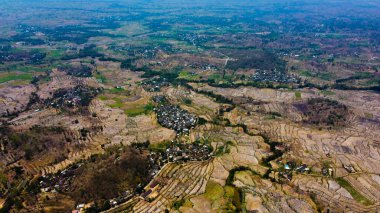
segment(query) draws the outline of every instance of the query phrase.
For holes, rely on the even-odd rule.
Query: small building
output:
[[[85,206],[85,204],[78,204],[76,208],[78,210],[83,209]]]
[[[291,169],[289,164],[285,164],[284,168],[286,169],[284,170],[290,170]]]
[[[304,164],[296,168],[296,171],[301,173],[308,172],[310,171],[310,167],[309,169],[306,164]]]
[[[141,195],[140,197],[145,200],[147,197],[148,199],[148,197],[152,192],[151,188],[150,190],[147,191],[142,194]]]
[[[343,165],[343,166],[346,170],[347,171],[350,173],[352,173],[356,172],[352,165]]]

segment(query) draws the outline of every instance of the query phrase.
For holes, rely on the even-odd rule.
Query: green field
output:
[[[96,73],[94,76],[98,82],[102,83],[106,83],[107,82],[107,78],[103,75],[99,73]]]
[[[369,199],[365,197],[356,190],[348,181],[341,177],[335,179],[338,184],[342,187],[346,189],[356,201],[366,206],[374,204],[373,203],[373,202],[369,200]]]
[[[333,95],[336,94],[332,91],[324,90],[322,90],[318,93],[325,95]]]
[[[64,56],[65,51],[61,49],[56,49],[58,50],[53,50],[49,51],[46,58],[49,59],[55,60],[59,59]]]
[[[113,99],[114,103],[109,105],[110,107],[115,108],[120,108],[124,106],[122,99],[116,97],[114,98]]]
[[[153,109],[153,105],[150,103],[147,104],[147,105],[140,107],[138,107],[130,109],[124,110],[125,114],[131,117],[132,117],[144,114],[149,114]]]
[[[106,90],[107,93],[114,94],[121,94],[125,92],[126,92],[124,88],[118,87],[114,87],[114,88]]]
[[[0,77],[0,83],[4,83],[10,81],[16,80],[31,81],[33,77],[33,75],[28,73],[18,74],[12,73],[8,73],[10,74],[2,75]]]
[[[301,96],[301,92],[297,91],[296,90],[295,95],[296,99],[301,99],[302,95]]]
[[[206,187],[206,190],[204,196],[209,199],[213,201],[219,199],[224,196],[224,191],[223,187],[219,184],[213,181],[209,181]]]

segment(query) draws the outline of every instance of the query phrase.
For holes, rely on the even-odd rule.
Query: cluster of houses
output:
[[[150,152],[149,157],[150,162],[157,165],[162,166],[166,163],[170,162],[174,162],[181,163],[189,161],[202,161],[210,159],[212,156],[212,148],[204,144],[198,143],[184,143],[174,142],[169,147],[164,150]]]
[[[91,204],[80,204],[76,205],[76,209],[71,211],[71,213],[84,213],[87,211],[85,210],[93,206],[93,203],[89,203]]]
[[[188,133],[191,129],[195,127],[198,121],[198,118],[194,115],[191,114],[185,110],[182,109],[177,106],[171,105],[163,105],[154,109],[154,110],[157,115],[157,119],[160,125],[161,125],[167,128],[172,129],[178,132],[179,133]]]
[[[109,202],[111,207],[117,206],[117,205],[125,202],[134,196],[136,194],[133,191],[127,190],[123,192],[120,196],[110,199]]]
[[[64,170],[58,173],[44,176],[40,177],[39,186],[42,192],[52,192],[56,193],[61,192],[69,192],[70,188],[71,182],[75,176],[76,170],[80,168],[83,164],[79,162],[78,164],[74,164],[70,166]],[[125,202],[134,196],[135,192],[128,190],[126,190],[117,197],[113,198],[109,200],[110,206],[112,207]],[[85,210],[93,205],[93,202],[88,204],[78,204],[73,212],[77,213],[81,212],[85,212]]]
[[[334,172],[332,168],[328,167],[323,167],[321,171],[322,175],[325,176],[331,176],[331,178],[334,174]]]
[[[92,68],[88,66],[84,65],[76,66],[67,65],[65,66],[60,66],[59,65],[58,70],[66,73],[69,75],[79,77],[91,77],[92,75]]]
[[[151,151],[149,154],[149,161],[151,169],[150,174],[152,178],[154,177],[165,164],[170,162],[183,163],[189,161],[202,161],[209,160],[212,156],[212,148],[204,144],[200,143],[188,143],[172,142],[167,148],[162,150],[156,151]],[[160,181],[154,180],[144,188],[143,193],[140,194],[140,198],[145,200],[150,201],[154,200],[158,195],[158,191],[160,188]]]
[[[288,181],[290,181],[292,180],[293,172],[307,174],[311,172],[310,168],[305,164],[297,165],[296,162],[292,161],[287,161],[283,166],[283,167],[279,173],[279,177],[282,178],[283,178]]]
[[[298,165],[293,161],[289,161],[283,165],[283,167],[279,173],[279,177],[282,178],[283,178],[288,181],[291,181],[292,179],[292,173],[294,172],[302,174],[309,174],[311,171],[310,166],[309,168],[306,164],[302,164]],[[324,176],[328,176],[333,177],[334,175],[334,169],[329,166],[323,166],[321,170],[321,174]],[[351,173],[352,171],[352,166],[346,166],[345,164],[344,168]]]
[[[0,62],[13,61],[26,61],[26,62],[34,64],[34,63],[38,63],[43,60],[46,56],[46,53],[37,52],[19,51],[1,51],[0,49]],[[22,44],[24,43],[20,43],[18,44]]]
[[[159,194],[158,191],[161,187],[160,181],[154,180],[144,188],[144,192],[140,195],[140,198],[145,200],[150,201],[154,200]]]
[[[199,143],[184,143],[176,141],[171,141],[171,143],[163,148],[150,150],[148,156],[150,171],[150,177],[154,177],[165,164],[171,162],[179,163],[183,163],[189,161],[202,161],[209,160],[212,156],[212,147],[205,144]],[[144,143],[135,143],[131,145],[140,151],[149,149],[149,142]]]
[[[116,45],[114,45],[110,46],[110,49],[116,52],[121,52],[133,58],[134,57],[152,58],[157,55],[158,50],[168,51],[172,51],[171,45],[163,45],[151,46],[153,45],[144,46],[140,47],[140,46],[131,45],[119,46],[120,44]]]
[[[152,100],[156,103],[162,105],[167,104],[168,102],[167,98],[165,96],[161,95],[157,95],[153,97]]]
[[[178,39],[185,41],[194,46],[198,46],[198,45],[207,41],[208,37],[206,35],[190,33],[180,33],[182,34],[178,34]]]
[[[253,81],[264,82],[269,82],[288,83],[297,83],[299,80],[295,77],[288,75],[283,71],[281,71],[276,69],[272,71],[266,70],[256,70],[256,72],[252,75],[252,79]]]
[[[40,178],[39,184],[39,188],[40,188],[42,192],[65,192],[69,191],[69,188],[72,180],[75,176],[75,171],[83,165],[79,162],[78,164],[74,164],[65,169],[58,173],[49,175],[45,175]]]
[[[59,89],[54,92],[53,97],[48,99],[44,102],[45,106],[49,107],[60,108],[73,108],[81,106],[88,106],[90,102],[100,91],[100,89],[85,87],[87,86],[76,86],[76,87],[68,89]]]
[[[169,80],[163,77],[155,77],[153,78],[147,79],[141,82],[142,86],[146,91],[153,92],[158,92],[160,91],[162,87],[169,86]]]

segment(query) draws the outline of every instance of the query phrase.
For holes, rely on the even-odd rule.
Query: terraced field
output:
[[[376,0],[342,2],[336,1],[220,1],[212,0],[184,1],[166,0],[156,1],[136,0],[132,1],[98,0],[83,4],[78,1],[20,1],[0,3],[1,24],[0,37],[0,212],[172,212],[176,213],[223,212],[380,212],[380,62],[378,33],[379,6]]]
[[[191,162],[183,164],[167,164],[153,180],[159,182],[159,189],[156,191],[157,195],[155,199],[151,202],[141,199],[137,202],[134,200],[106,212],[115,212],[126,211],[129,207],[134,212],[162,212],[166,209],[170,208],[175,201],[187,198],[191,196],[198,195],[204,193],[208,181],[211,175],[213,169],[213,165],[212,161],[208,161],[204,162]],[[130,206],[133,204],[132,209]]]

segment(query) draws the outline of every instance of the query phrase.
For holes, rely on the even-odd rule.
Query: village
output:
[[[189,161],[202,161],[209,160],[212,156],[212,148],[206,144],[198,143],[186,143],[176,142],[172,141],[168,146],[169,147],[163,150],[151,151],[149,155],[149,161],[153,168],[158,166],[162,166],[169,162],[182,163]],[[151,175],[153,176],[159,171],[153,170]]]
[[[287,74],[283,71],[282,71],[275,69],[274,71],[260,70],[256,70],[256,72],[252,75],[252,79],[253,81],[262,82],[268,82],[287,83],[299,83],[299,80],[295,77]]]
[[[128,212],[380,212],[380,206],[380,91],[379,23],[380,4],[376,0],[343,2],[297,1],[204,1],[184,3],[176,0],[164,1],[92,1],[86,5],[78,1],[37,1],[19,0],[0,4],[1,23],[0,40],[0,212],[103,212],[107,213]]]
[[[176,131],[179,133],[189,133],[190,129],[191,129],[197,125],[198,119],[197,117],[178,107],[179,106],[169,105],[163,105],[154,109],[157,115],[157,119],[160,124],[165,127]]]
[[[183,143],[176,141],[168,142],[165,147],[157,149],[150,149],[150,145],[149,142],[143,143],[136,143],[132,144],[132,147],[140,152],[149,150],[148,158],[149,164],[149,179],[152,180],[167,163],[185,163],[191,161],[207,161],[213,157],[211,146],[205,144],[200,142],[192,143]],[[44,175],[39,178],[38,186],[42,192],[46,193],[50,192],[53,193],[69,193],[72,189],[72,181],[77,174],[77,170],[83,165],[83,161],[78,163],[73,164],[67,168],[55,174]],[[142,199],[151,202],[158,195],[157,191],[164,181],[156,182],[158,181],[154,181],[146,186],[140,184],[133,190],[127,190],[116,197],[109,200],[109,206],[113,207],[125,202],[137,194]],[[87,208],[91,207],[91,204],[78,204],[75,211],[80,212]]]
[[[169,85],[169,83],[167,79],[163,77],[153,77],[155,78],[147,79],[141,82],[142,86],[146,91],[153,92],[158,92],[162,89],[161,88]]]
[[[149,156],[149,163],[151,168],[150,174],[152,178],[159,174],[160,170],[168,163],[177,163],[182,164],[191,161],[206,161],[213,158],[212,147],[203,143],[199,142],[191,143],[183,143],[176,141],[172,141],[167,147],[167,148],[150,151]],[[156,179],[146,186],[140,195],[140,198],[149,202],[151,202],[159,195],[158,191],[165,182],[166,180]]]
[[[53,93],[53,97],[49,98],[44,101],[44,105],[47,107],[60,108],[64,108],[68,109],[78,107],[87,107],[90,103],[90,101],[102,90],[100,89],[87,87],[85,86],[76,86],[76,87],[69,89],[59,89]]]
[[[75,175],[75,171],[82,166],[82,163],[78,163],[72,165],[67,168],[56,174],[54,174],[44,175],[40,177],[39,186],[42,192],[56,192],[54,193],[63,192],[68,192],[70,189],[70,185],[71,181]]]

